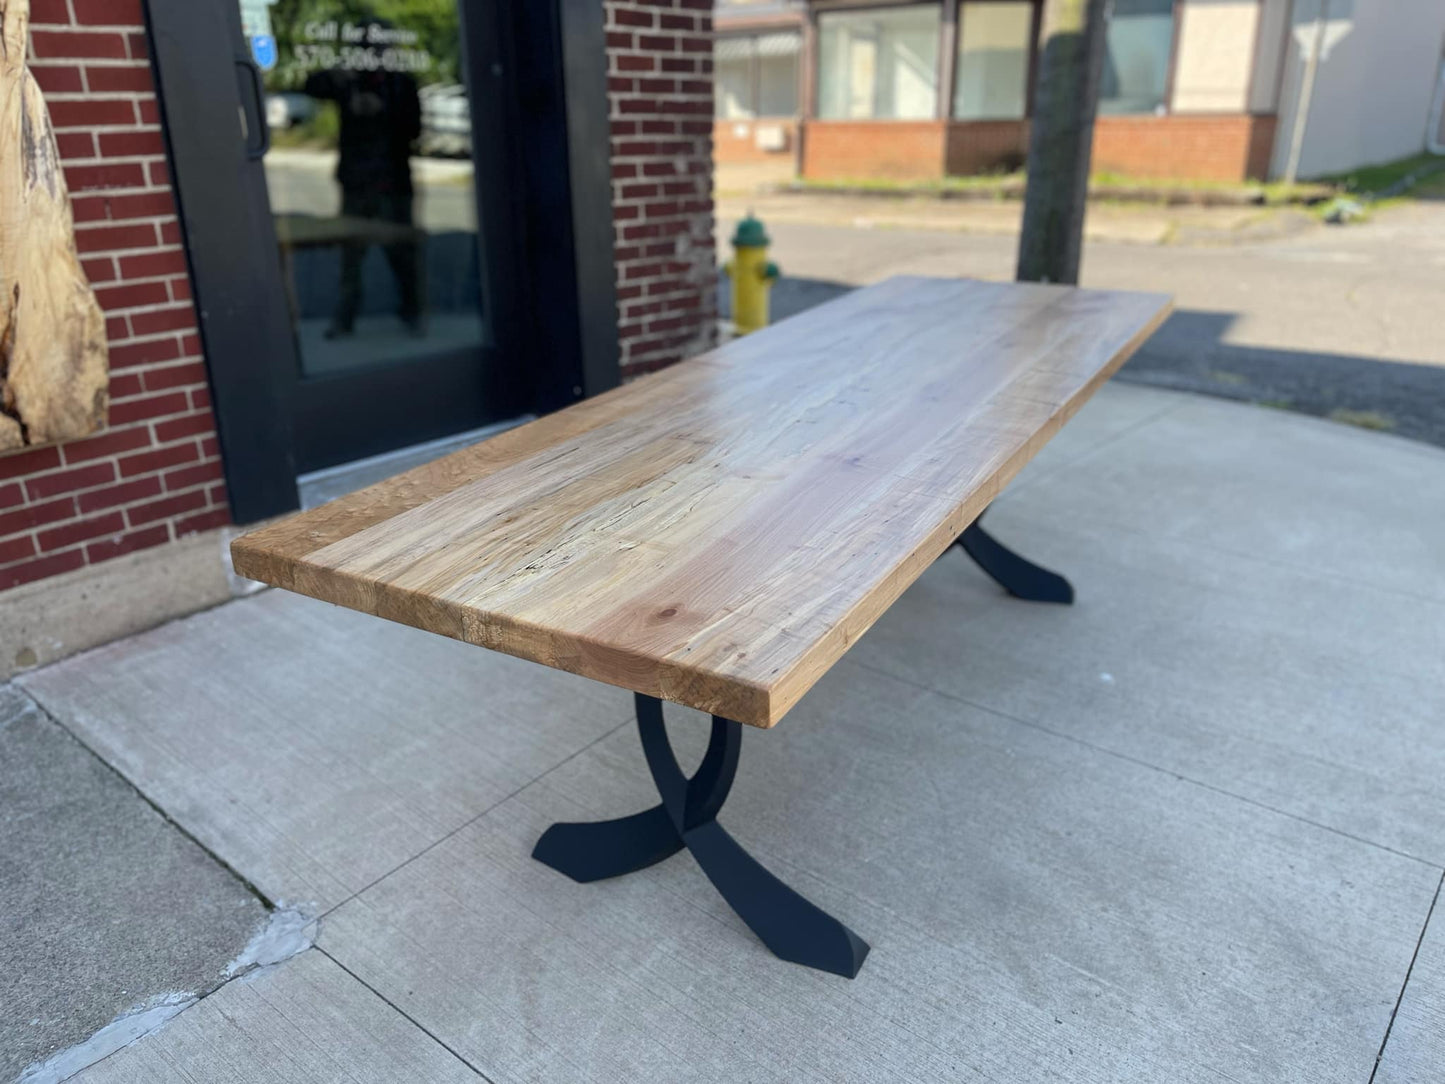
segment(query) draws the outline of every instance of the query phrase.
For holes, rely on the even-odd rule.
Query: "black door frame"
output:
[[[474,146],[495,148],[498,183],[479,183],[479,218],[489,250],[487,295],[506,388],[488,388],[515,409],[546,412],[619,383],[603,11],[597,0],[466,0],[461,6],[473,95],[495,92],[497,109],[474,109]],[[147,0],[147,21],[164,127],[212,392],[233,519],[243,524],[297,508],[295,415],[304,405],[260,157],[265,129],[250,59],[237,53],[240,28],[237,0]],[[404,385],[352,385],[402,411],[421,402],[413,380],[411,404]]]

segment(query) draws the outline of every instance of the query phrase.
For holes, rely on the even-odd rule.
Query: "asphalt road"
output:
[[[1177,311],[1121,373],[1121,379],[1260,403],[1364,424],[1445,447],[1445,202],[1415,204],[1383,212],[1372,221],[1345,227],[1320,226],[1288,238],[1230,246],[1148,245],[1096,241],[1086,246],[1082,280],[1086,286],[1157,290],[1174,294]],[[774,317],[779,319],[851,288],[897,274],[964,275],[1003,280],[1012,277],[1015,237],[957,232],[857,228],[844,224],[772,224],[773,256],[786,274],[774,293]],[[719,252],[723,253],[735,219],[719,221]]]

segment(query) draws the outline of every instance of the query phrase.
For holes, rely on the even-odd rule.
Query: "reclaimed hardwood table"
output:
[[[1013,554],[976,522],[1003,487],[1169,314],[1164,295],[902,276],[858,291],[739,340],[312,510],[263,527],[232,542],[236,571],[252,579],[633,690],[644,752],[662,802],[618,821],[554,825],[539,839],[534,857],[584,883],[641,869],[687,847],[729,904],[776,955],[852,978],[869,948],[855,933],[783,884],[743,850],[716,821],[736,771],[743,725],[771,728],[934,560],[956,542],[1011,594],[1038,601],[1072,602],[1069,583]],[[664,699],[712,713],[711,744],[693,777],[682,774],[661,719]]]

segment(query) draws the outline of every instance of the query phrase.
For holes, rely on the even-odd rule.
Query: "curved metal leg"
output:
[[[1072,604],[1074,600],[1074,589],[1064,577],[1033,564],[1001,544],[990,535],[976,521],[963,532],[956,542],[982,570],[1014,597],[1031,601]]]
[[[590,824],[564,823],[549,827],[533,850],[533,857],[577,880],[587,882],[644,868],[686,847],[727,902],[770,950],[781,958],[851,978],[857,974],[870,947],[843,925],[783,883],[754,859],[715,821],[737,773],[742,727],[737,722],[714,716],[709,747],[693,777],[683,775],[666,734],[660,700],[638,694],[636,700],[639,731],[648,765],[663,802],[659,806],[628,817]]]
[[[580,883],[588,883],[640,870],[668,858],[683,848],[683,842],[676,831],[665,807],[660,805],[630,816],[601,822],[552,824],[534,846],[533,857]]]
[[[771,951],[784,960],[851,978],[856,976],[869,951],[869,945],[845,926],[777,878],[744,850],[717,821],[711,820],[685,833],[686,846],[724,899]]]

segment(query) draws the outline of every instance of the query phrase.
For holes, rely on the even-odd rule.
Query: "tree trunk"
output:
[[[1046,0],[1041,30],[1041,47],[1027,167],[1027,186],[1016,278],[1021,281],[1078,283],[1093,129],[1103,55],[1107,0]]]
[[[81,268],[75,245],[70,203],[44,98],[25,62],[30,0],[0,0],[0,451],[84,436],[104,425],[108,403],[108,361],[103,314]]]

